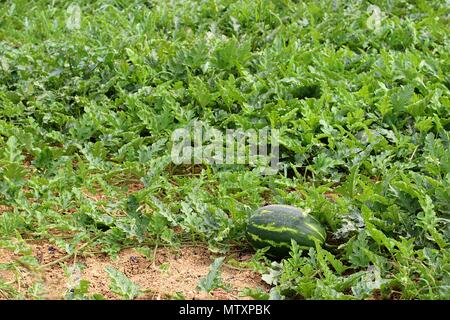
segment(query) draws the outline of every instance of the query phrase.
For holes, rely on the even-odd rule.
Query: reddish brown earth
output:
[[[240,295],[241,289],[261,287],[267,291],[268,287],[261,280],[261,276],[249,270],[239,270],[226,266],[222,266],[222,279],[225,284],[232,285],[229,293],[222,289],[215,290],[209,294],[196,289],[199,280],[207,275],[211,264],[214,258],[206,248],[198,247],[184,247],[179,250],[163,248],[158,249],[154,261],[150,261],[133,249],[125,249],[119,253],[118,257],[114,260],[103,254],[96,254],[84,256],[72,257],[61,262],[53,264],[41,270],[33,270],[19,265],[14,271],[0,269],[0,278],[5,282],[9,282],[20,292],[25,293],[34,281],[40,281],[43,285],[45,292],[41,295],[47,299],[63,299],[68,290],[81,279],[88,280],[90,284],[90,293],[99,293],[109,299],[120,299],[118,295],[112,293],[109,287],[110,280],[105,270],[105,266],[111,266],[122,272],[131,280],[141,286],[145,293],[138,299],[171,299],[178,291],[187,299],[244,299]],[[52,244],[40,241],[34,241],[28,244],[36,258],[42,266],[65,256],[64,252]],[[20,256],[8,250],[0,248],[0,264],[15,262]],[[75,265],[74,261],[86,266],[81,270],[65,272],[63,265],[67,269]],[[0,299],[5,298],[0,293]]]

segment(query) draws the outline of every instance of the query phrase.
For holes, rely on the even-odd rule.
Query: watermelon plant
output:
[[[60,292],[49,290],[42,273],[75,265],[86,257],[116,259],[125,249],[136,248],[155,264],[160,250],[206,247],[212,259],[225,257],[220,267],[253,270],[270,288],[244,290],[253,297],[276,299],[450,299],[450,99],[449,1],[279,0],[175,0],[171,1],[113,0],[48,1],[0,0],[0,299],[33,299],[53,297],[81,299],[101,297],[90,289],[102,287],[83,277],[90,271],[85,268],[78,282]],[[279,167],[275,174],[263,176],[260,164],[220,163],[175,164],[171,159],[173,133],[201,122],[219,132],[278,129]],[[101,279],[112,284],[101,296],[134,299],[147,290],[114,262]],[[217,288],[218,261],[201,287],[209,292]],[[52,260],[36,253],[37,242],[50,245],[39,253],[51,254]],[[247,262],[237,259],[251,254]],[[260,210],[265,204],[280,204]]]

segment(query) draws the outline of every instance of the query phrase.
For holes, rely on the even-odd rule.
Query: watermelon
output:
[[[250,218],[247,225],[246,236],[251,245],[256,249],[260,249],[266,247],[270,248],[267,253],[272,256],[281,258],[289,255],[291,244],[291,239],[295,240],[302,249],[307,249],[316,245],[313,239],[317,239],[320,243],[324,243],[326,238],[326,232],[323,226],[314,217],[295,207],[284,205],[269,205],[258,209]]]

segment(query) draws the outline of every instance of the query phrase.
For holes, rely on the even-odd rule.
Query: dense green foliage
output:
[[[372,298],[419,299],[450,298],[449,216],[450,212],[450,134],[448,1],[402,0],[358,1],[221,0],[137,1],[128,0],[78,1],[82,20],[78,29],[71,1],[0,1],[0,208],[0,245],[22,255],[17,264],[40,267],[27,248],[26,239],[47,239],[71,254],[80,243],[87,243],[113,256],[123,247],[178,246],[191,242],[207,244],[212,252],[224,254],[232,247],[245,250],[245,225],[250,212],[267,203],[295,205],[307,211],[327,227],[329,248],[319,246],[303,252],[294,244],[290,258],[271,263],[258,252],[253,265],[273,287],[271,297],[330,299]],[[198,119],[217,129],[274,127],[280,129],[282,169],[278,175],[263,176],[250,166],[174,165],[170,158],[170,135],[174,130],[191,124]],[[14,297],[18,293],[0,279],[0,294]],[[255,297],[268,298],[262,291],[248,290]],[[25,296],[32,299],[37,289],[33,286]],[[16,267],[14,263],[0,265],[0,269]]]

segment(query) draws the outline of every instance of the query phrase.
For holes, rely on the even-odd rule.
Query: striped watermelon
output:
[[[314,247],[313,237],[324,244],[326,237],[326,232],[322,225],[313,217],[307,214],[300,209],[292,206],[282,205],[268,205],[257,210],[250,218],[247,226],[246,235],[249,242],[256,249],[260,249],[266,247],[270,247],[268,253],[273,256],[282,258],[289,255],[291,244],[291,239],[294,239],[300,247],[305,248]]]

